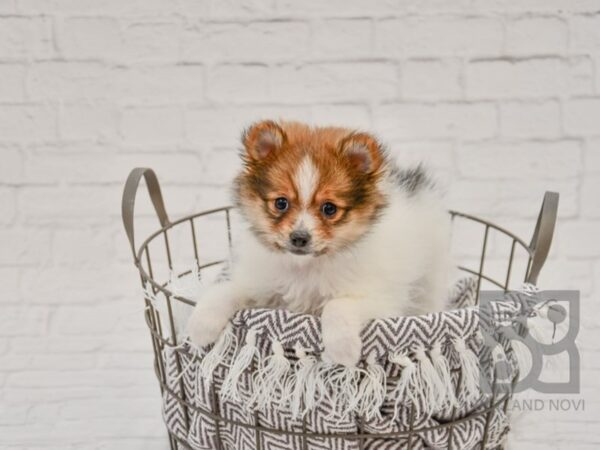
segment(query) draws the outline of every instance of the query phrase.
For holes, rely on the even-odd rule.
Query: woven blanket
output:
[[[166,347],[162,353],[167,369],[163,403],[164,417],[169,431],[193,449],[222,449],[241,450],[270,449],[303,450],[324,449],[343,450],[420,448],[476,448],[485,439],[487,448],[500,447],[510,423],[504,413],[507,396],[502,403],[483,389],[482,376],[502,357],[515,374],[518,360],[507,341],[499,340],[494,348],[484,344],[479,328],[486,319],[476,305],[477,280],[466,278],[457,283],[451,295],[451,310],[420,316],[373,320],[363,330],[361,336],[363,344],[361,365],[353,369],[320,362],[322,347],[319,317],[280,310],[254,309],[238,311],[218,341],[207,348],[195,348],[187,342],[175,348]],[[519,312],[519,305],[509,303],[495,305],[506,317]],[[373,435],[360,442],[356,436],[365,434]],[[175,396],[185,399],[187,408]]]

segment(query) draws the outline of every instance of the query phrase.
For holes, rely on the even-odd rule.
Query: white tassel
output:
[[[481,373],[478,357],[467,347],[465,339],[462,337],[454,340],[454,346],[459,358],[462,374],[462,383],[465,389],[466,395],[465,400],[470,401],[478,399],[481,391],[480,387]]]
[[[233,399],[237,401],[241,401],[241,399],[238,386],[240,377],[250,366],[256,357],[259,366],[260,364],[260,354],[256,346],[256,338],[259,331],[250,329],[247,333],[245,343],[245,344],[240,350],[232,364],[223,382],[220,393],[222,399]]]
[[[254,391],[248,405],[253,406],[260,410],[264,409],[271,401],[281,401],[285,400],[286,384],[286,377],[290,368],[291,364],[285,356],[283,347],[279,341],[273,340],[272,347],[273,354],[263,360],[262,366],[254,373],[253,377]]]
[[[372,354],[367,360],[367,368],[366,373],[359,386],[357,399],[359,399],[358,412],[366,418],[366,420],[370,420],[375,417],[380,417],[380,409],[385,399],[386,387],[386,376],[383,367],[377,363],[375,358]]]
[[[237,338],[233,332],[231,324],[229,323],[221,334],[211,350],[205,355],[200,365],[200,373],[207,387],[210,385],[215,369],[222,363],[224,363],[226,357],[232,349],[234,353],[237,346]]]
[[[440,406],[444,406],[447,402],[451,406],[458,406],[458,401],[455,394],[455,388],[452,380],[450,368],[448,362],[442,353],[441,344],[440,342],[436,342],[433,346],[430,354],[433,365],[443,386],[444,395],[440,397]]]
[[[402,367],[402,372],[391,395],[394,400],[394,414],[392,420],[393,423],[398,417],[401,404],[407,399],[412,403],[415,411],[415,417],[420,417],[420,409],[423,389],[418,372],[418,366],[404,353],[399,352],[389,355],[389,361]]]
[[[438,406],[442,406],[445,398],[444,386],[442,381],[439,377],[431,361],[425,351],[424,347],[421,347],[416,350],[415,355],[419,363],[419,373],[423,387],[423,391],[425,395],[425,403],[427,410],[427,417],[429,417],[435,410]]]
[[[512,352],[515,358],[520,379],[530,371],[532,364],[532,355],[530,350],[528,346],[523,342],[516,339],[511,339],[510,341]]]
[[[545,344],[549,343],[548,335],[551,334],[546,332],[543,327],[543,318],[536,314],[527,318],[525,324],[532,338],[539,344]]]
[[[309,411],[313,409],[317,401],[317,396],[324,396],[326,391],[322,373],[317,367],[318,361],[316,357],[308,354],[298,343],[295,347],[295,352],[298,359],[295,371],[288,380],[286,391],[290,396],[290,408],[293,418],[303,417]]]
[[[358,401],[358,382],[361,375],[364,371],[356,367],[334,366],[329,365],[330,369],[325,380],[328,386],[327,391],[333,406],[329,418],[333,417],[337,411],[338,417],[340,421],[349,414],[357,409]]]

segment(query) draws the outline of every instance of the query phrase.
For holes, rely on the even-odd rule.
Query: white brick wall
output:
[[[141,164],[155,167],[163,184],[168,210],[174,217],[224,202],[237,163],[235,152],[240,128],[258,118],[279,117],[348,125],[376,131],[401,160],[426,159],[448,186],[450,206],[490,218],[529,237],[544,189],[555,189],[563,195],[555,245],[540,285],[549,288],[581,288],[583,305],[581,340],[585,413],[536,413],[520,433],[518,449],[596,449],[600,443],[600,375],[598,329],[600,271],[600,0],[375,0],[303,0],[1,0],[0,5],[0,391],[0,449],[154,449],[167,448],[137,279],[120,221],[120,193],[128,170]],[[140,237],[156,226],[146,199],[140,200]]]

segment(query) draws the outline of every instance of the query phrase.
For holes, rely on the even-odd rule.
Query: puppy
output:
[[[449,217],[432,183],[421,167],[407,169],[395,167],[377,139],[369,134],[341,128],[308,126],[300,123],[264,121],[251,126],[243,135],[243,168],[234,183],[235,203],[249,227],[237,249],[229,280],[209,287],[199,300],[188,324],[188,333],[195,344],[203,346],[215,341],[231,316],[239,309],[253,307],[273,307],[321,315],[324,350],[323,360],[353,367],[359,360],[361,353],[360,330],[370,319],[435,312],[443,309],[446,291],[449,239]]]

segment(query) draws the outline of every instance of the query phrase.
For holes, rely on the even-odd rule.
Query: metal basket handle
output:
[[[559,199],[559,194],[555,192],[546,191],[534,231],[529,249],[532,251],[532,259],[530,268],[525,282],[535,284],[548,255],[551,245],[556,222]]]
[[[125,184],[122,199],[122,217],[125,230],[131,247],[134,260],[137,265],[138,261],[134,238],[134,213],[135,199],[141,178],[144,177],[149,194],[160,223],[163,228],[170,224],[165,208],[163,199],[159,183],[155,173],[151,168],[136,168],[131,171]]]

